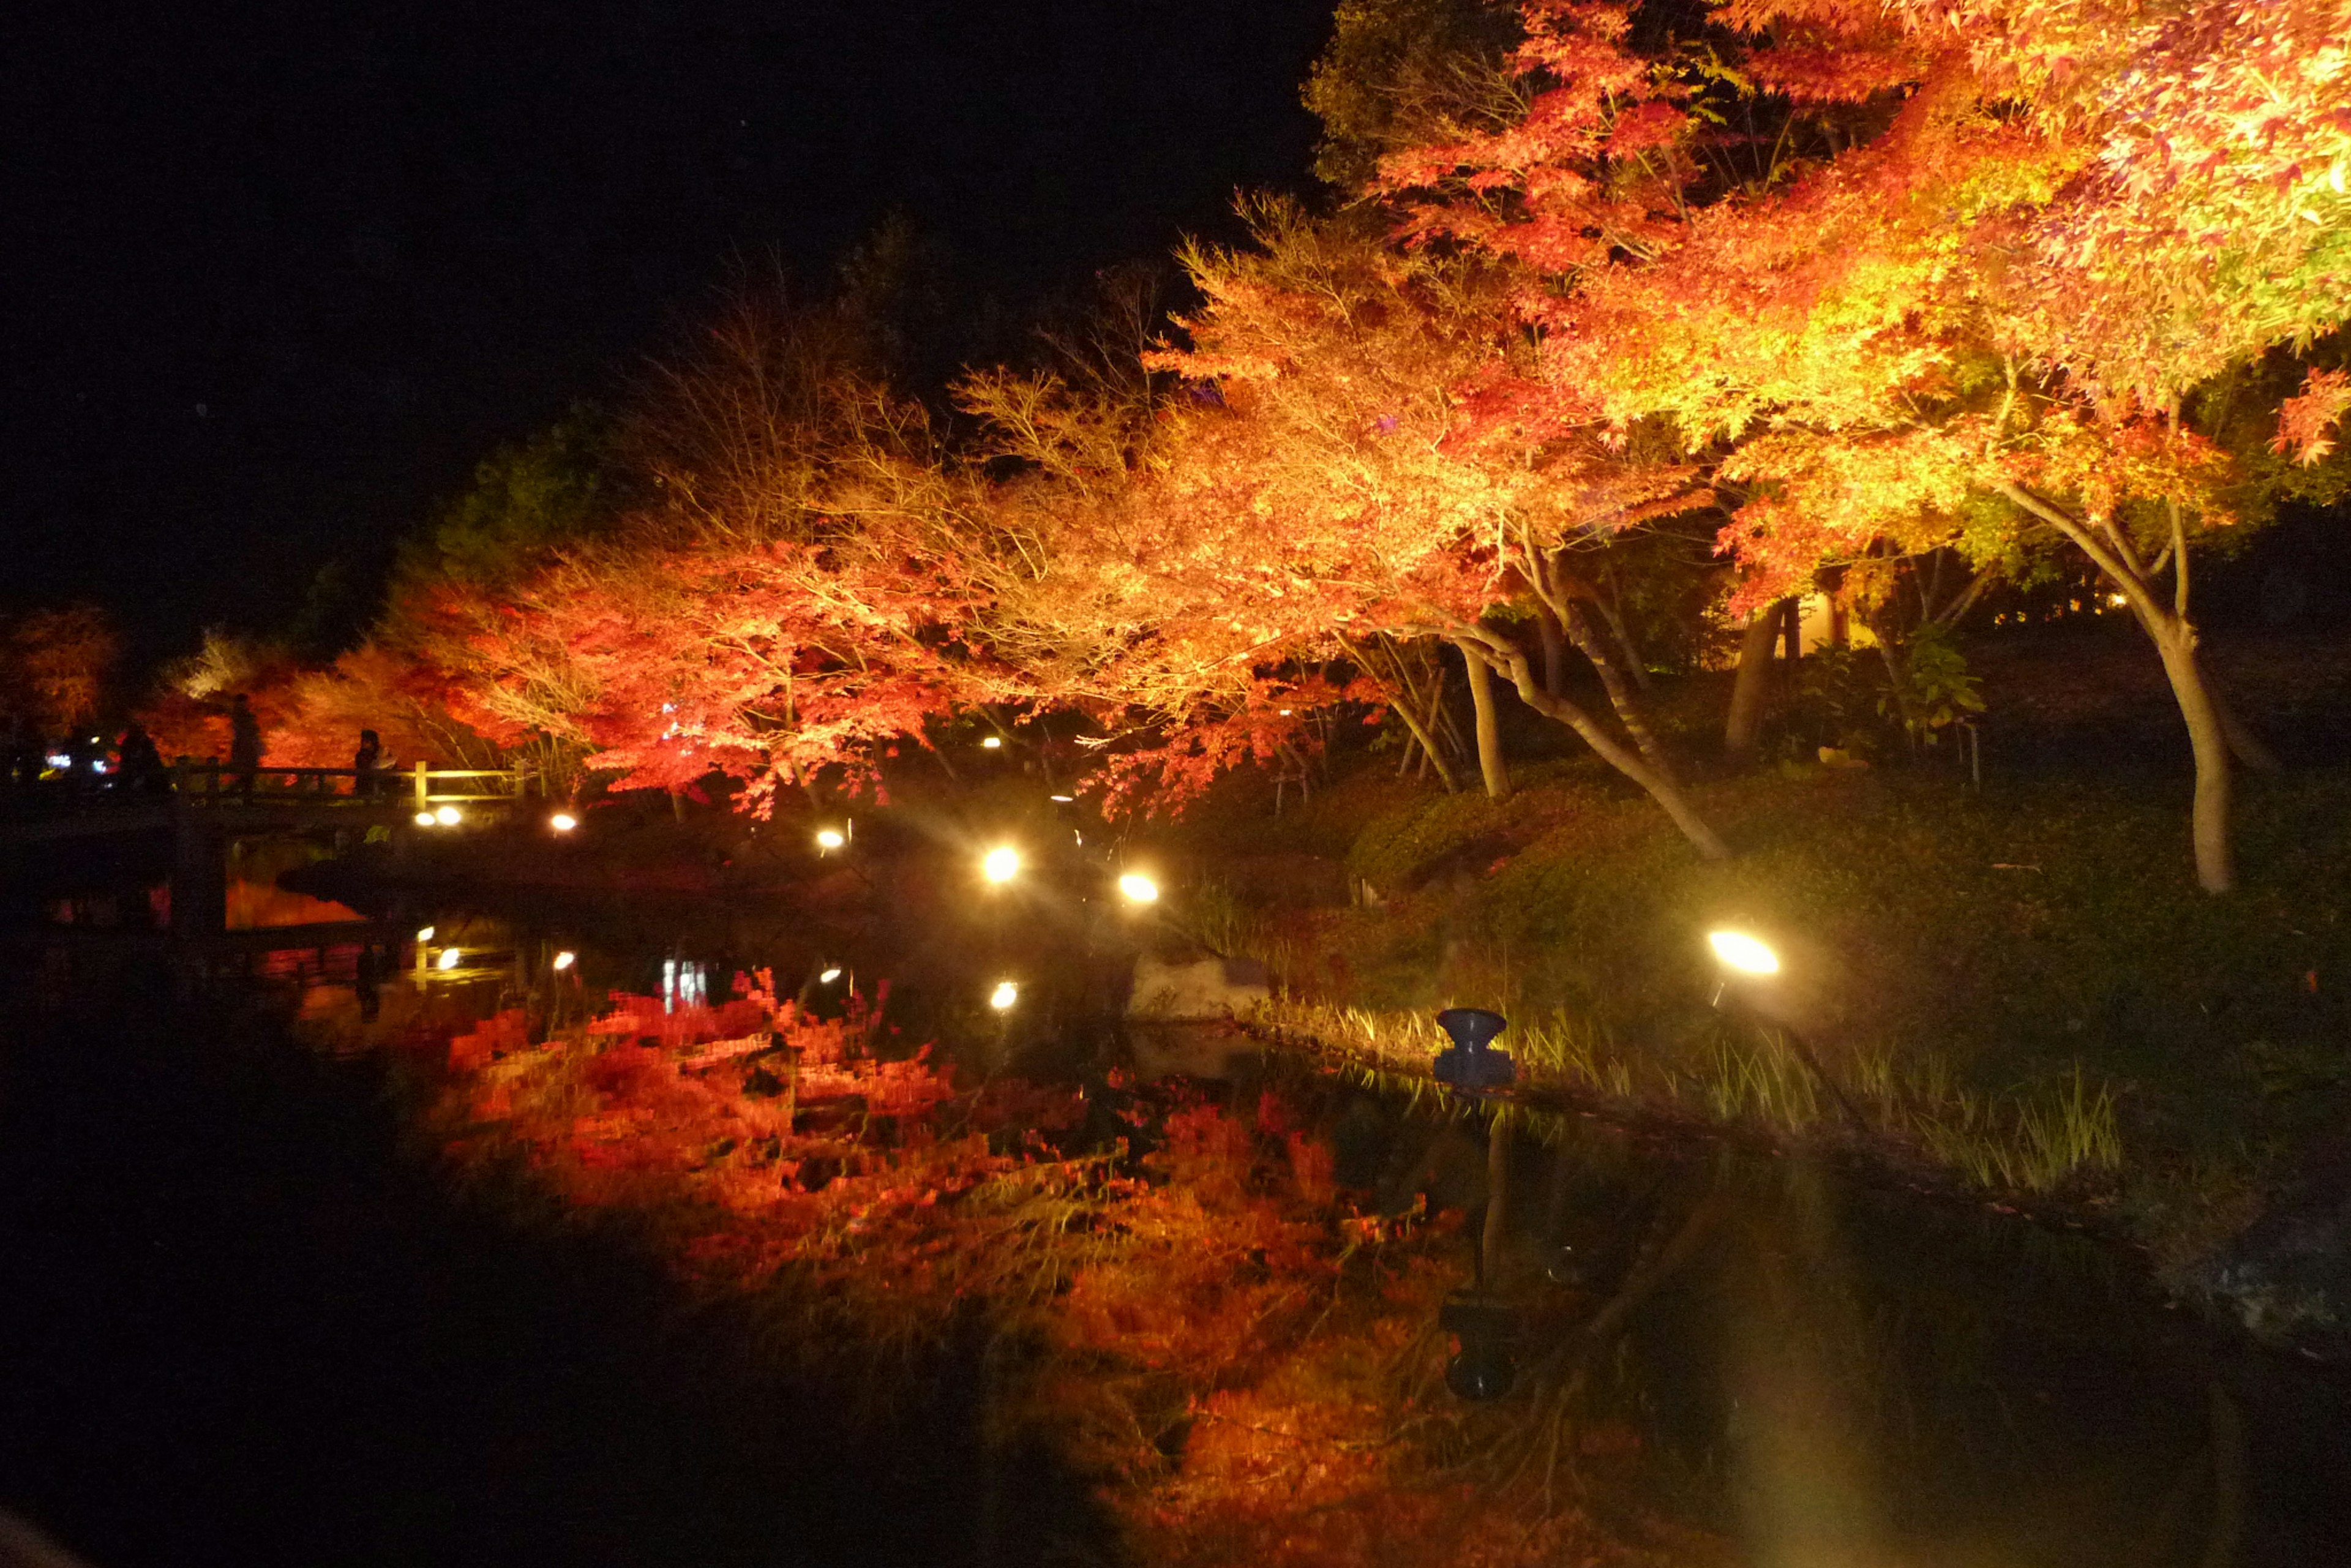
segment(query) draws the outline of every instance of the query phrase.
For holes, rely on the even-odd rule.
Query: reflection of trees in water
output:
[[[1918,1541],[1990,1540],[2019,1563],[2115,1560],[2147,1535],[2140,1500],[2210,1439],[2199,1382],[2158,1364],[2126,1286],[2098,1276],[2088,1247],[1900,1203],[1751,1155],[1689,1157],[1602,1131],[1494,1147],[1476,1121],[1421,1114],[1255,1058],[1220,1061],[1238,1082],[1139,1082],[1095,1064],[1060,1082],[956,1077],[925,1060],[882,1061],[854,1015],[806,1019],[780,986],[693,1018],[664,1012],[550,1046],[512,1022],[461,1040],[455,1096],[476,1153],[525,1149],[540,1177],[575,1202],[654,1215],[667,1251],[695,1276],[747,1291],[805,1354],[884,1381],[962,1333],[981,1336],[991,1452],[1041,1445],[1096,1477],[1146,1560],[1315,1563],[1474,1545],[1496,1561],[1727,1560],[1733,1539],[1763,1562],[1868,1562]],[[1447,1396],[1439,1305],[1468,1281],[1497,1172],[1518,1194],[1491,1236],[1485,1287],[1510,1312],[1516,1388],[1489,1406]],[[2165,1528],[2182,1543],[2235,1508],[2205,1489]]]

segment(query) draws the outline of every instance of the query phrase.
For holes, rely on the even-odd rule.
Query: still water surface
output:
[[[949,1374],[863,1426],[816,1406],[761,1357],[748,1318],[725,1301],[684,1298],[662,1265],[614,1232],[470,1202],[410,1135],[392,1067],[367,1041],[525,1002],[545,1019],[586,1017],[611,989],[689,1002],[759,967],[820,1012],[887,978],[897,1041],[943,1040],[965,1073],[1064,1077],[1136,1068],[1138,1040],[1115,1022],[1116,992],[1137,935],[1110,920],[998,909],[925,923],[828,919],[789,909],[548,902],[385,908],[400,941],[258,956],[194,989],[135,963],[57,956],[16,967],[0,1086],[0,1500],[105,1568],[174,1563],[694,1563],[1117,1561],[1116,1540],[1082,1486],[1045,1452],[979,1456],[972,1385]],[[1810,1166],[1657,1143],[1585,1122],[1550,1147],[1527,1138],[1506,1148],[1496,1270],[1522,1322],[1516,1399],[1531,1400],[1596,1312],[1620,1311],[1625,1329],[1596,1376],[1637,1419],[1651,1458],[1643,1498],[1769,1565],[2351,1563],[2346,1404],[2321,1372],[2235,1344],[2150,1297],[2136,1267],[2083,1239]],[[1317,1130],[1364,1207],[1484,1206],[1494,1169],[1477,1117],[1325,1084]],[[1212,1033],[1140,1043],[1237,1102],[1297,1071]],[[986,998],[1010,977],[1022,1000],[1006,1015]]]

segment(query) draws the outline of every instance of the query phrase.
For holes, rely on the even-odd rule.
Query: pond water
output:
[[[1124,967],[1149,934],[1119,916],[977,901],[915,921],[771,907],[573,900],[380,904],[381,944],[243,952],[204,974],[83,952],[12,963],[1,1095],[0,1501],[97,1563],[1117,1563],[1155,1541],[1220,1539],[1139,1532],[1104,1486],[1176,1487],[1241,1374],[1224,1371],[1151,1437],[1165,1471],[1131,1483],[1055,1445],[1050,1416],[1003,1438],[991,1355],[950,1325],[919,1375],[855,1418],[775,1344],[755,1296],[693,1287],[639,1230],[466,1187],[421,1134],[414,1062],[390,1046],[520,1008],[536,1033],[578,1027],[624,991],[676,1010],[726,999],[737,972],[760,970],[819,1019],[890,988],[872,1048],[885,1057],[939,1040],[958,1081],[1074,1085],[1118,1124],[1054,1135],[1172,1149],[1199,1106],[1323,1153],[1329,1226],[1420,1228],[1411,1267],[1438,1277],[1359,1320],[1366,1343],[1403,1312],[1454,1366],[1489,1348],[1509,1389],[1459,1426],[1455,1397],[1428,1384],[1396,1406],[1455,1424],[1426,1454],[1521,1513],[1537,1495],[1659,1561],[1804,1565],[2332,1563],[2351,1561],[2351,1407],[2325,1371],[2240,1343],[2155,1299],[2133,1261],[2084,1238],[1811,1163],[1639,1136],[1592,1119],[1491,1133],[1489,1110],[1329,1081],[1213,1027],[1139,1036],[1116,1016]],[[1444,1539],[1397,1528],[1380,1561],[1450,1561]],[[1212,1161],[1152,1166],[1150,1184],[1224,1181]]]

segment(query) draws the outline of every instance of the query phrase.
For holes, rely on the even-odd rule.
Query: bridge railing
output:
[[[172,768],[172,792],[187,804],[348,804],[388,807],[401,805],[420,812],[442,806],[514,802],[545,791],[544,782],[527,768],[488,769],[436,768],[421,761],[407,768],[363,771],[350,768],[286,767],[265,764],[247,768],[220,763],[181,762]]]

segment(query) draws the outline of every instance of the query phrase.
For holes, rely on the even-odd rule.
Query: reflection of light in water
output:
[[[664,1012],[674,1012],[679,1009],[706,1005],[708,967],[703,965],[669,958],[663,962],[663,993]]]
[[[452,970],[458,967],[462,956],[460,949],[454,947],[443,949],[435,963],[436,968],[443,971]]]

